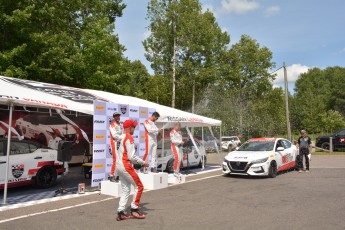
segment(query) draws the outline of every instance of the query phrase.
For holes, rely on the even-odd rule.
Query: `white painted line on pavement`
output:
[[[197,174],[189,174],[185,176],[187,177],[194,176],[207,173],[221,170],[221,166],[217,166],[217,168],[213,169],[206,170],[204,171],[199,171],[195,173]]]
[[[222,174],[217,174],[219,175],[208,176],[210,177],[205,177],[193,180],[190,180],[183,183],[171,184],[170,183],[169,187],[173,186],[182,185],[187,183],[194,182],[202,180],[216,177],[224,175]]]
[[[10,210],[12,209],[25,207],[43,203],[57,201],[73,198],[90,195],[96,194],[101,192],[99,191],[95,191],[97,192],[88,192],[84,194],[72,194],[59,197],[49,198],[38,200],[30,201],[22,203],[10,205],[2,207],[0,207],[0,212],[3,211]]]
[[[55,212],[59,211],[73,208],[87,205],[101,202],[106,201],[117,198],[115,197],[111,197],[101,200],[97,201],[93,201],[85,203],[83,203],[71,206],[64,207],[62,208],[49,210],[41,212],[34,213],[26,215],[24,215],[7,219],[1,220],[0,219],[0,223],[3,223],[11,221],[25,218],[30,217],[47,213]]]

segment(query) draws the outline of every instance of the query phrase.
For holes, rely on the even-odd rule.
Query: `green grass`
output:
[[[330,153],[331,152],[321,151],[317,151],[312,153],[314,155],[345,155],[345,152],[340,152],[338,151]]]

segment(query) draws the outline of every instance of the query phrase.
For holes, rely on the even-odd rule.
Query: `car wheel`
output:
[[[206,156],[203,156],[204,166],[206,166],[207,160]],[[200,158],[200,161],[198,165],[199,168],[202,168],[202,161]]]
[[[275,161],[272,161],[269,167],[268,177],[273,178],[275,178],[277,174],[277,166]]]
[[[36,176],[36,185],[40,188],[48,188],[52,187],[55,183],[57,179],[57,173],[55,168],[50,166],[44,166],[46,167],[42,167],[38,172]]]
[[[39,134],[38,138],[38,142],[43,145],[47,146],[47,141],[45,136],[43,135],[45,134],[40,133],[42,134]]]
[[[169,160],[166,167],[166,172],[169,173],[173,173],[174,171],[174,159],[173,158]]]
[[[330,144],[328,142],[324,142],[323,144],[322,142],[321,148],[327,150],[331,149],[330,148]]]

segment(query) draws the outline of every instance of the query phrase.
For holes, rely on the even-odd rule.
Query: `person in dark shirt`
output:
[[[296,146],[299,153],[298,171],[301,172],[302,172],[303,168],[303,155],[305,159],[306,168],[306,171],[304,172],[309,172],[309,157],[312,151],[312,147],[311,138],[308,136],[307,135],[306,130],[301,130],[301,135],[298,139]]]

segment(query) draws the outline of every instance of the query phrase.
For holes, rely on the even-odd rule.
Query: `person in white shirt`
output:
[[[154,112],[150,118],[146,119],[144,123],[145,131],[145,148],[146,146],[144,157],[143,155],[143,159],[145,162],[149,154],[151,155],[151,172],[158,172],[157,169],[157,137],[158,133],[162,131],[162,129],[158,129],[156,125],[155,126],[155,122],[160,116],[158,112]]]
[[[117,176],[115,177],[116,162],[117,142],[121,141],[120,137],[122,134],[122,130],[120,124],[120,113],[116,112],[113,115],[113,121],[110,125],[109,128],[110,134],[110,138],[111,152],[113,159],[113,163],[111,168],[110,177],[110,181],[114,182],[118,182],[119,181],[119,177]]]
[[[182,159],[183,153],[181,148],[184,143],[182,139],[182,134],[181,136],[180,129],[181,125],[180,123],[176,123],[174,127],[170,132],[171,148],[172,151],[174,156],[174,176],[176,176],[176,177],[180,175],[180,166]]]
[[[50,139],[48,143],[48,147],[52,149],[58,150],[58,148],[59,142],[62,140],[54,131],[49,133],[52,135],[52,139]]]

